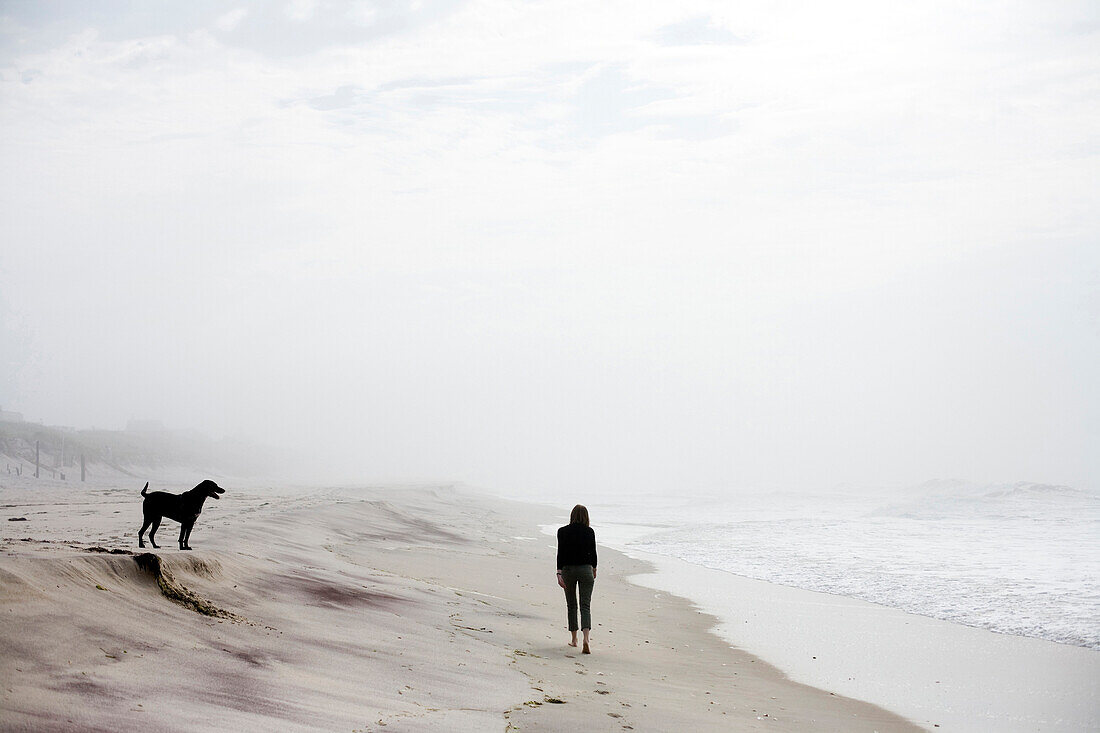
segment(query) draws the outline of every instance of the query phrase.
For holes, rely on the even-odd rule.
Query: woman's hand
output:
[[[594,566],[593,568],[593,579],[595,579],[597,574],[597,570]]]
[[[565,583],[560,573],[558,573],[557,576],[557,582],[559,586],[563,589],[565,589]]]

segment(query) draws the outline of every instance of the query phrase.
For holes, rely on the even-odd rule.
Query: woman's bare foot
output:
[[[569,642],[569,644],[568,645],[572,647],[577,647],[578,645],[576,640]]]
[[[588,642],[584,642],[582,650],[582,654],[591,654]]]

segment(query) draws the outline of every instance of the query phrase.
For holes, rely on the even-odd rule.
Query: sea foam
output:
[[[847,494],[816,496],[772,495],[673,503],[660,502],[618,504],[614,515],[621,524],[633,526],[628,548],[677,557],[692,563],[774,583],[854,597],[918,614],[1007,633],[1100,650],[1100,495],[1067,487],[1025,483],[981,488],[959,482],[936,482],[890,497]]]

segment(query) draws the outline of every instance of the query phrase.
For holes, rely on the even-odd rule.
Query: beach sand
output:
[[[447,488],[387,487],[315,491],[232,486],[220,501],[208,501],[192,535],[193,552],[174,550],[179,526],[167,521],[159,532],[160,551],[138,549],[135,536],[140,523],[140,482],[126,489],[23,479],[0,487],[0,679],[0,724],[6,730],[78,729],[85,730],[608,731],[637,730],[910,731],[919,727],[878,707],[790,681],[775,668],[723,641],[710,631],[716,621],[682,598],[631,583],[628,576],[652,570],[646,563],[603,549],[593,603],[592,656],[566,646],[565,603],[555,581],[553,542],[538,527],[560,519],[548,508],[489,499]]]

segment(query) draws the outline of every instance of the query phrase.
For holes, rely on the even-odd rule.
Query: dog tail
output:
[[[149,485],[149,483],[147,482],[141,492],[142,497],[147,496],[147,492]]]

